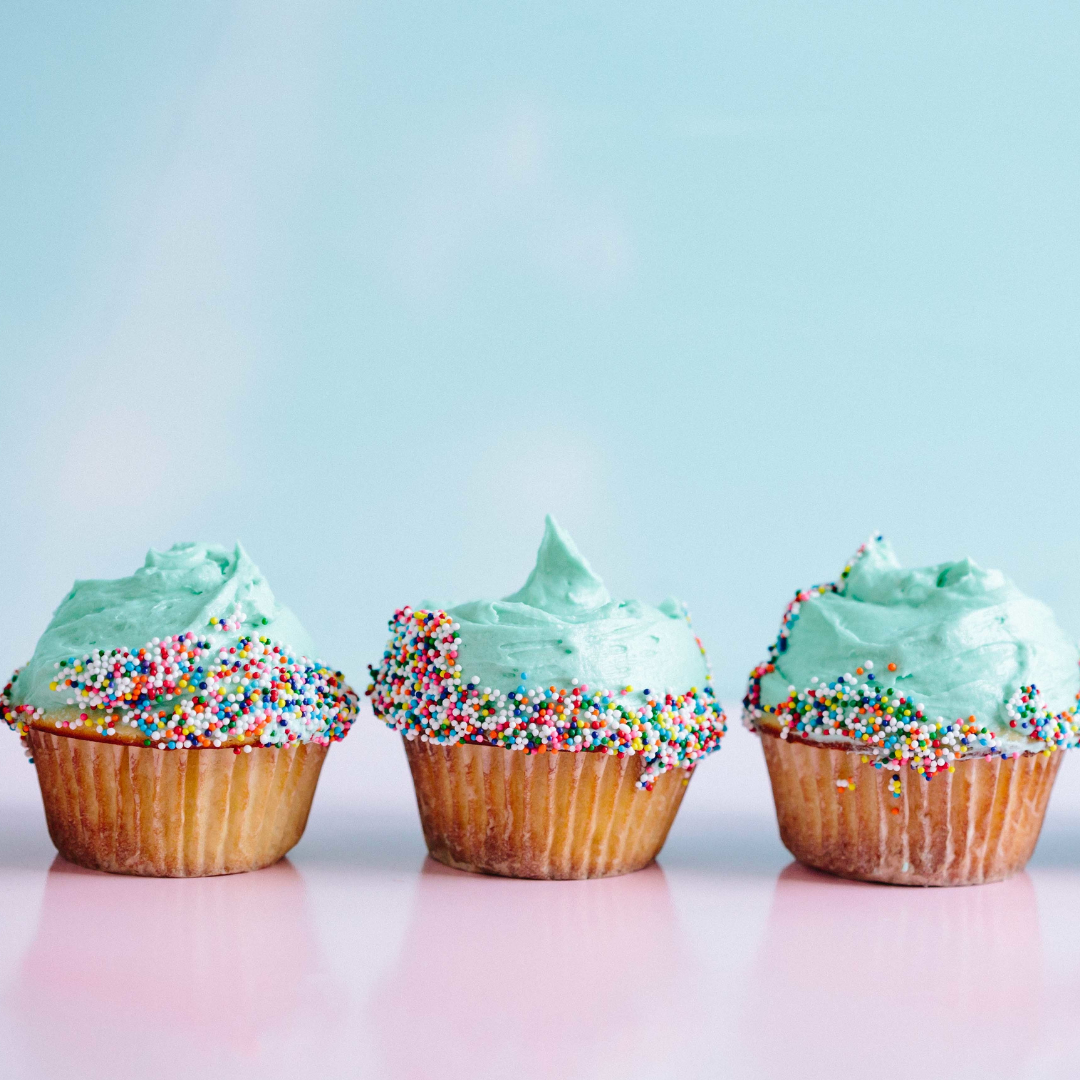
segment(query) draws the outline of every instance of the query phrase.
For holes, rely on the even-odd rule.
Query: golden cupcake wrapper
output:
[[[431,856],[450,867],[511,877],[545,879],[586,879],[630,873],[651,863],[662,848],[683,797],[690,774],[677,768],[659,775],[651,792],[634,787],[644,768],[641,757],[608,755],[596,752],[558,752],[530,753],[486,745],[460,743],[449,745],[404,739],[426,842]]]
[[[805,864],[847,878],[898,884],[930,886],[969,885],[1003,880],[1023,869],[1034,850],[1062,753],[1026,754],[1010,759],[987,755],[954,761],[955,772],[939,772],[929,780],[906,768],[899,774],[863,762],[859,752],[787,740],[762,731],[761,738],[772,785],[781,840],[794,857]],[[902,788],[898,798],[889,791],[889,780],[900,775]],[[854,782],[854,787],[838,787],[838,781]]]
[[[265,867],[279,860],[302,837],[327,747],[313,743],[281,749],[260,747],[247,754],[223,748],[160,750],[59,735],[33,728],[27,733],[42,793],[49,833],[60,854],[75,864],[109,872],[158,877],[193,877],[236,873]]]

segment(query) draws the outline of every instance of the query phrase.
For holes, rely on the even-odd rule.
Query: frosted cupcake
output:
[[[28,664],[14,675],[0,699],[0,716],[22,736],[37,770],[50,834],[62,856],[88,868],[152,876],[199,876],[251,870],[274,862],[296,844],[303,832],[328,744],[345,736],[356,714],[357,699],[339,673],[312,659],[313,643],[292,612],[277,603],[263,576],[242,549],[183,543],[164,553],[149,552],[144,566],[127,579],[77,582],[56,611]]]
[[[800,862],[847,877],[915,885],[960,885],[1000,880],[1024,868],[1034,848],[1063,749],[1077,742],[1078,648],[1062,632],[1047,606],[1026,597],[998,571],[982,569],[968,559],[920,569],[902,569],[888,544],[878,536],[858,551],[837,582],[800,591],[789,606],[767,661],[753,671],[744,705],[744,722],[762,735],[783,843]]]
[[[703,650],[681,605],[671,599],[656,607],[633,600],[615,602],[564,531],[549,516],[536,565],[523,588],[505,599],[472,602],[444,610],[399,609],[390,623],[392,637],[368,689],[377,716],[403,734],[427,845],[434,859],[461,869],[528,878],[587,878],[627,873],[649,864],[661,850],[696,763],[719,746],[726,720],[714,697]]]

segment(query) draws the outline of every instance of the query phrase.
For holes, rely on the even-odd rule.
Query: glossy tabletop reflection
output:
[[[0,944],[0,1054],[3,1077],[371,1077],[391,1080],[596,1077],[1074,1076],[1080,1073],[1080,931],[1080,828],[1052,822],[1029,872],[1004,884],[953,890],[904,889],[841,882],[790,863],[768,818],[691,817],[679,821],[659,864],[621,879],[557,883],[503,880],[450,871],[426,858],[414,816],[374,817],[315,811],[307,836],[289,859],[258,873],[206,880],[138,880],[84,871],[54,856],[38,815],[20,810],[0,822],[0,877],[4,930]]]

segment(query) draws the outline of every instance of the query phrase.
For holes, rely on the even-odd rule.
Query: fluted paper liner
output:
[[[649,865],[661,850],[685,792],[690,773],[680,767],[659,775],[651,792],[634,787],[644,768],[640,756],[621,757],[595,752],[547,752],[535,754],[499,747],[462,743],[445,745],[405,739],[425,839],[432,858],[457,869],[521,878],[582,879],[626,874]]]
[[[160,750],[64,736],[32,728],[28,734],[42,793],[49,833],[61,856],[84,867],[117,873],[161,877],[190,877],[229,874],[262,868],[277,861],[299,841],[305,827],[327,747],[314,743],[280,749],[260,747],[238,755],[228,748]]]
[[[1026,754],[1010,759],[987,755],[955,761],[955,772],[939,772],[929,781],[906,768],[899,774],[875,768],[857,752],[790,741],[762,732],[761,737],[772,785],[781,840],[794,857],[805,864],[847,878],[901,884],[929,886],[969,885],[1002,880],[1022,870],[1033,852],[1062,754]],[[897,798],[889,792],[889,779],[900,774],[903,793]],[[855,781],[855,789],[837,787],[837,780]]]

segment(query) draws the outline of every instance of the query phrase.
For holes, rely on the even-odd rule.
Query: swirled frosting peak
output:
[[[506,598],[506,602],[521,604],[557,615],[567,615],[603,607],[611,602],[611,596],[601,580],[580,553],[570,537],[549,514],[545,522],[545,533],[538,553],[536,565],[522,588]]]
[[[1010,753],[1072,744],[1075,740],[1080,650],[1061,630],[1048,606],[1026,596],[999,571],[983,569],[970,559],[911,569],[902,567],[888,542],[877,536],[861,548],[837,582],[801,591],[785,612],[781,632],[767,662],[754,671],[745,704],[747,721],[754,726],[772,712],[783,719],[787,731],[802,737],[852,740],[875,756],[917,761],[930,773],[960,754],[993,752]]]
[[[643,692],[703,688],[709,676],[703,651],[679,602],[670,598],[657,607],[635,600],[613,601],[605,586],[579,552],[573,541],[549,515],[535,566],[522,589],[500,600],[484,600],[457,605],[446,610],[460,624],[462,673],[479,684],[509,691],[520,684],[568,686],[577,683],[617,690],[635,701],[643,701]]]

